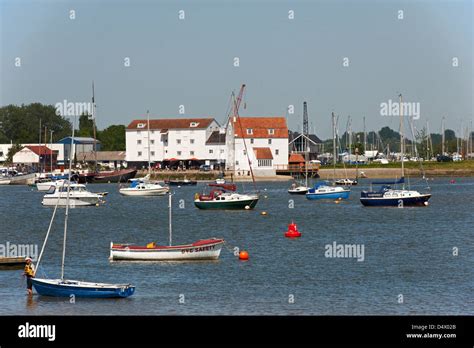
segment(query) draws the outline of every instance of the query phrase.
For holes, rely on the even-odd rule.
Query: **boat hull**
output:
[[[406,206],[426,206],[426,204],[431,197],[431,193],[418,196],[414,197],[391,198],[375,197],[361,197],[360,199],[361,203],[365,206],[388,206],[397,207],[403,204],[404,208]]]
[[[206,242],[207,241],[200,241],[193,244],[168,247],[159,247],[161,246],[150,248],[137,246],[119,245],[111,244],[110,259],[114,261],[182,261],[205,260],[215,260],[219,258],[222,247],[224,243],[224,240],[217,239]]]
[[[114,284],[92,283],[70,280],[63,281],[59,279],[43,279],[33,278],[32,280],[33,286],[38,294],[43,296],[62,297],[69,297],[73,295],[76,297],[87,298],[124,298],[133,295],[135,287],[128,284]]]
[[[305,195],[308,191],[310,189],[306,188],[305,189],[301,188],[303,189],[289,189],[288,192],[289,194],[296,195]]]
[[[128,188],[120,189],[119,191],[121,195],[126,196],[161,196],[166,195],[169,191],[169,189],[165,187],[158,189],[134,189]]]
[[[92,206],[100,203],[100,197],[98,194],[97,197],[93,196],[94,197],[70,197],[69,202],[69,207],[82,206]],[[45,206],[54,206],[58,204],[58,206],[67,206],[67,197],[61,197],[58,202],[58,197],[44,197],[42,203]]]
[[[195,200],[194,203],[197,208],[205,210],[218,210],[216,209],[225,210],[239,210],[246,209],[247,205],[251,210],[255,207],[259,199],[255,198],[256,199],[247,199],[227,201],[214,201],[216,200],[209,201],[205,201]]]
[[[197,185],[197,181],[182,181],[164,180],[165,184],[167,184],[171,186],[193,186]]]
[[[119,182],[124,183],[128,181],[129,179],[133,179],[136,176],[137,170],[133,169],[129,170],[125,170],[117,171],[109,173],[98,173],[98,174],[94,176],[93,181],[95,183],[115,183]]]
[[[333,199],[348,199],[350,194],[350,191],[345,191],[343,192],[320,193],[306,193],[306,198],[309,200]]]

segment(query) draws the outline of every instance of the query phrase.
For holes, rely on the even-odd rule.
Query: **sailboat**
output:
[[[69,208],[69,190],[71,186],[71,176],[72,158],[74,158],[74,123],[71,141],[72,154],[69,163],[69,179],[67,183],[67,198],[65,214],[64,231],[61,270],[61,277],[57,279],[39,278],[32,278],[32,284],[38,294],[43,296],[64,297],[71,297],[69,296],[92,298],[124,298],[132,295],[135,290],[135,286],[128,284],[114,284],[89,282],[74,280],[69,280],[64,278],[66,244],[68,224]],[[35,274],[39,268],[40,263],[51,229],[60,199],[58,198],[39,257]]]
[[[318,183],[306,193],[306,198],[309,200],[332,199],[348,199],[351,191],[349,187],[345,186],[344,187],[338,186],[331,186],[327,181]],[[337,150],[336,143],[336,126],[335,115],[333,111],[332,115],[333,131],[333,163],[334,177],[335,179],[336,171]]]
[[[121,260],[134,261],[182,261],[205,260],[214,260],[218,259],[223,245],[226,242],[222,239],[214,238],[199,240],[191,244],[179,245],[172,245],[172,195],[170,192],[169,197],[169,246],[156,245],[155,243],[150,243],[144,246],[139,246],[131,244],[115,244],[111,241],[110,256],[111,261]]]
[[[143,178],[131,179],[129,180],[131,183],[129,187],[119,189],[119,194],[126,196],[162,196],[169,192],[169,187],[163,186],[156,182],[150,181],[151,174],[150,143],[150,126],[149,111],[147,111],[147,115],[148,147],[148,174]]]
[[[238,111],[240,106],[243,94],[245,88],[245,84],[243,84],[239,92],[237,99],[234,98],[234,116],[239,124],[246,155],[253,183],[256,193],[239,193],[234,190],[228,190],[223,184],[216,184],[212,185],[221,187],[214,188],[207,194],[203,193],[203,194],[196,193],[194,199],[195,206],[200,209],[218,209],[222,210],[231,209],[247,209],[245,210],[253,209],[259,201],[259,194],[257,188],[247,145],[240,118]]]
[[[428,206],[428,200],[431,198],[431,194],[423,194],[414,190],[405,190],[404,181],[404,147],[403,124],[402,101],[402,96],[400,93],[399,98],[400,103],[399,105],[400,121],[401,165],[401,177],[399,180],[391,181],[380,181],[372,182],[371,185],[376,184],[383,185],[378,191],[362,191],[360,199],[361,203],[365,206],[393,206],[397,207],[412,206]],[[390,188],[392,184],[401,184],[403,185],[401,190],[394,189]]]
[[[296,182],[292,184],[292,186],[288,189],[288,193],[291,194],[296,194],[303,195],[307,193],[309,189],[308,184],[308,163],[306,153],[305,154],[305,185],[298,185]]]

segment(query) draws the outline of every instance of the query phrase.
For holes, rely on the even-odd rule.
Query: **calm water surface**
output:
[[[165,244],[168,240],[168,213],[166,197],[121,197],[115,184],[89,185],[92,191],[110,191],[104,206],[71,209],[67,244],[66,277],[70,279],[117,283],[130,282],[137,286],[135,295],[126,299],[110,300],[76,299],[75,305],[64,299],[35,296],[27,298],[22,270],[0,270],[0,315],[28,314],[33,315],[87,315],[91,314],[164,315],[270,314],[274,315],[433,314],[474,314],[474,179],[459,178],[454,185],[449,183],[450,178],[438,178],[430,183],[433,196],[429,207],[415,208],[365,208],[359,202],[360,190],[367,187],[367,181],[354,188],[349,200],[342,203],[309,201],[302,197],[289,196],[286,191],[290,183],[259,183],[264,195],[254,211],[200,211],[192,205],[193,194],[205,186],[176,188],[174,199],[174,244],[187,243],[210,237],[223,237],[231,248],[236,246],[249,251],[250,261],[241,263],[227,248],[223,249],[219,261],[191,263],[110,263],[108,259],[110,242],[147,243],[153,241]],[[41,206],[42,194],[24,186],[0,186],[0,243],[37,244],[41,247],[53,209]],[[59,277],[62,247],[64,210],[60,208],[38,276]],[[364,244],[366,260],[325,258],[325,245],[334,243]],[[291,219],[295,221],[303,235],[299,240],[289,240],[283,236]],[[459,248],[459,256],[453,256],[453,247]],[[178,201],[183,199],[185,207],[180,210]],[[294,209],[289,208],[289,199],[294,200]],[[403,304],[398,303],[399,294],[403,295]],[[294,303],[289,303],[290,294],[294,297]]]

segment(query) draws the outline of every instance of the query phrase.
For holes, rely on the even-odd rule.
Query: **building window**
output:
[[[194,144],[195,140],[194,139],[190,139],[190,144]]]
[[[222,155],[224,153],[224,149],[221,149],[220,152]]]
[[[198,126],[200,124],[197,122],[191,122],[190,125],[191,128],[194,128]]]
[[[139,129],[137,132],[137,135],[141,135],[141,131]]]
[[[275,133],[275,129],[270,128],[269,130],[268,128],[268,134],[270,135],[274,135]]]
[[[279,149],[276,149],[275,151],[275,155],[279,155]]]
[[[254,144],[254,140],[252,137],[250,140],[251,145],[252,144]]]
[[[272,165],[272,160],[270,159],[259,159],[258,162],[258,166],[261,167],[271,167]]]
[[[247,152],[246,154],[246,150],[243,150],[243,155],[246,156]]]
[[[181,156],[182,152],[181,151],[177,151],[177,155],[180,156]]]
[[[142,144],[142,141],[141,140],[137,140],[137,144],[140,145]]]
[[[165,153],[168,153],[168,150],[165,150]]]
[[[138,157],[141,157],[142,156],[142,152],[140,151],[138,151]]]
[[[235,161],[235,164],[238,165],[239,165],[239,161]]]
[[[156,142],[154,140],[150,140],[150,143],[153,144]]]
[[[177,144],[181,144],[181,139],[177,139],[176,142],[177,140]]]
[[[209,154],[213,154],[213,149],[209,149]]]
[[[247,134],[249,135],[253,134],[253,129],[251,128],[247,128]]]
[[[268,144],[272,144],[272,139],[268,139]]]
[[[194,151],[190,151],[190,155],[193,156],[194,156],[195,152]]]
[[[151,134],[154,134],[154,130],[151,130]]]
[[[0,157],[3,157],[4,155],[4,154],[1,150],[0,152]]]
[[[155,152],[153,151],[151,151],[151,156],[155,156]]]

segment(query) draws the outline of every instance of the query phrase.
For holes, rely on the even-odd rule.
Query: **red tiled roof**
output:
[[[25,147],[27,148],[36,154],[39,155],[49,154],[54,153],[52,150],[45,146],[40,146],[36,145],[36,146],[29,145]]]
[[[240,117],[240,124],[238,119],[233,123],[236,137],[242,138],[242,133],[241,129],[243,130],[245,138],[288,138],[288,130],[285,117]],[[247,129],[252,129],[252,134],[247,134]],[[269,134],[269,129],[274,129],[274,134]]]
[[[181,119],[160,119],[150,120],[150,129],[204,129],[208,127],[214,120],[213,118],[185,118]],[[127,129],[134,129],[147,130],[147,119],[137,119],[139,120],[134,120],[128,125]],[[142,124],[145,126],[142,128],[138,128],[138,124]],[[197,126],[191,127],[192,122]]]
[[[265,147],[261,148],[257,147],[254,147],[253,149],[255,153],[257,161],[259,159],[273,159],[272,153],[270,149],[271,148]]]
[[[289,158],[289,163],[304,163],[305,161],[304,157],[300,154],[296,154],[292,153]]]

